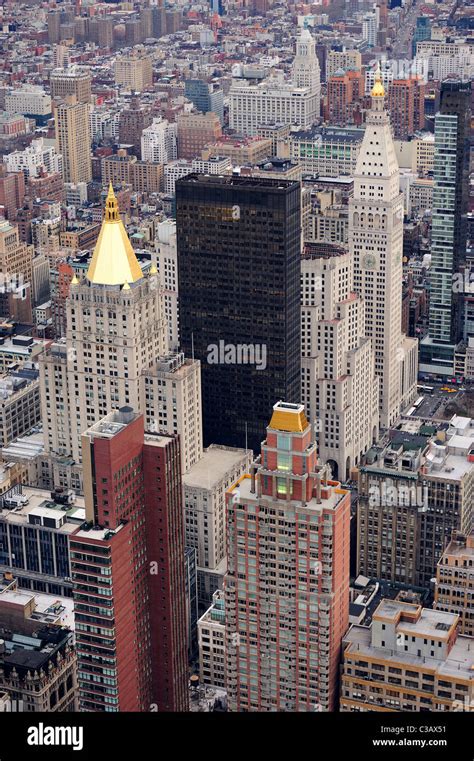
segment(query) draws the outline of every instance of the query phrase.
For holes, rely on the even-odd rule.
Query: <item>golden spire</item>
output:
[[[371,97],[385,97],[385,90],[382,81],[380,66],[380,62],[378,60],[377,67],[375,73],[375,78],[374,85],[371,91]]]
[[[154,275],[157,274],[158,271],[156,265],[152,263],[151,267],[150,268],[149,273],[150,275]]]
[[[79,284],[79,280],[76,274],[74,273],[73,277],[70,282],[70,285],[75,285]]]
[[[105,285],[122,285],[135,282],[144,276],[120,216],[117,200],[111,182],[110,184],[105,206],[104,218],[100,232],[87,273],[87,278],[91,283]]]

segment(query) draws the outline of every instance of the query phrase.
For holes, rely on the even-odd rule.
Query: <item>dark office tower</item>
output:
[[[440,109],[435,118],[435,146],[431,254],[432,252],[429,336],[433,346],[425,339],[422,343],[422,366],[432,356],[431,363],[443,367],[448,375],[454,372],[454,351],[462,336],[463,294],[454,287],[457,273],[461,270],[466,258],[466,215],[468,208],[469,176],[470,101],[471,83],[457,80],[445,80],[441,86]]]
[[[265,435],[269,408],[282,399],[298,403],[300,396],[300,187],[298,182],[235,176],[209,176],[193,174],[179,180],[176,184],[178,267],[181,341],[183,350],[201,360],[202,376],[202,402],[205,446],[214,443],[242,447],[247,444],[257,452]]]
[[[76,618],[80,708],[87,711],[187,711],[187,618],[185,588],[185,555],[179,441],[176,436],[144,433],[143,417],[125,407],[111,413],[86,431],[82,437],[86,522],[71,538],[71,570]]]
[[[440,114],[455,115],[457,119],[456,146],[456,175],[455,198],[454,233],[453,237],[454,245],[454,266],[455,270],[465,261],[466,255],[467,220],[466,215],[469,209],[469,167],[470,145],[471,105],[471,85],[470,81],[453,80],[442,81],[440,99]]]

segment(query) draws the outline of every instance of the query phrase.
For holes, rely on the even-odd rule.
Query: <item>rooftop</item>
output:
[[[84,498],[80,496],[71,496],[72,501],[68,503],[56,501],[51,491],[28,486],[23,485],[14,487],[0,497],[0,520],[19,525],[33,523],[37,523],[44,518],[61,519],[62,524],[55,527],[60,533],[72,534],[85,519],[85,507]],[[4,506],[4,500],[17,495],[25,497],[28,501],[25,505],[19,501],[16,506],[8,507]]]
[[[360,625],[352,625],[344,639],[350,644],[345,651],[346,658],[352,654],[377,660],[382,660],[390,664],[403,664],[407,667],[413,666],[417,668],[422,664],[430,669],[434,669],[439,679],[445,677],[472,680],[474,665],[474,646],[471,637],[460,635],[445,660],[426,656],[421,657],[402,651],[396,651],[385,648],[376,648],[371,645],[371,628]]]
[[[334,510],[342,501],[348,495],[348,491],[342,488],[338,482],[334,482],[328,481],[327,486],[322,485],[322,497],[321,502],[317,501],[316,497],[311,498],[303,508],[300,501],[282,499],[277,501],[282,510],[294,510],[296,506],[300,510],[309,510],[322,515],[323,510]],[[263,495],[259,497],[256,493],[251,493],[251,477],[245,474],[237,483],[233,485],[229,492],[238,491],[240,501],[248,503],[256,503],[261,504],[269,501],[274,506],[275,500],[271,496]]]
[[[224,185],[249,190],[254,190],[258,191],[264,188],[271,190],[286,190],[290,188],[299,188],[299,183],[291,180],[256,177],[244,177],[236,175],[208,175],[192,173],[178,180],[176,184],[176,188],[195,183],[205,185],[219,187]]]
[[[135,420],[140,416],[131,407],[125,406],[115,410],[87,429],[86,434],[92,438],[104,438],[109,439],[115,436],[127,427],[127,425]]]
[[[183,477],[183,484],[187,487],[209,489],[219,485],[228,473],[245,460],[245,458],[253,459],[251,450],[248,450],[217,445],[211,445],[204,452],[201,458]]]

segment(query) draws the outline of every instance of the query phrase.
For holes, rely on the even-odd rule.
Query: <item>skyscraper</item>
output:
[[[225,583],[227,686],[230,711],[330,711],[336,709],[339,662],[342,638],[348,626],[349,596],[349,546],[350,494],[337,482],[328,480],[327,468],[318,463],[316,445],[302,405],[280,402],[275,405],[260,456],[251,467],[251,474],[242,477],[228,493],[228,571]]]
[[[461,288],[456,287],[456,274],[462,273],[466,258],[466,215],[468,208],[469,182],[468,177],[469,167],[470,101],[471,83],[457,80],[445,80],[441,87],[440,111],[435,118],[435,148],[433,206],[431,248],[431,282],[429,324],[429,336],[422,341],[421,370],[451,376],[454,371],[454,355],[457,345],[462,338],[463,293]]]
[[[127,406],[111,413],[87,430],[83,436],[85,501],[87,521],[71,538],[71,560],[79,668],[80,705],[83,710],[100,711],[150,711],[178,711],[187,709],[187,621],[185,597],[184,526],[180,470],[179,440],[175,436],[144,434],[144,419]]]
[[[81,434],[115,407],[130,405],[139,412],[146,412],[141,392],[143,370],[151,370],[159,357],[166,354],[167,338],[162,306],[162,296],[156,273],[144,277],[121,220],[115,195],[110,187],[102,228],[85,279],[73,278],[67,305],[67,339],[42,358],[40,370],[42,402],[42,416],[48,435],[45,442],[47,453],[59,456],[71,454],[76,462],[81,461]],[[153,420],[147,418],[147,429]]]
[[[92,179],[92,168],[89,138],[89,107],[87,103],[76,102],[74,95],[69,97],[68,102],[62,103],[55,109],[55,121],[57,152],[63,156],[62,170],[64,182],[76,184],[82,182],[89,183]]]
[[[300,187],[298,182],[233,176],[209,176],[193,174],[176,181],[178,263],[181,346],[185,353],[201,361],[204,434],[204,446],[214,443],[243,447],[247,444],[257,452],[264,435],[268,411],[279,398],[297,401],[300,397]]]
[[[379,380],[375,374],[374,351],[370,340],[365,335],[365,304],[353,290],[352,262],[350,255],[342,249],[326,256],[311,253],[309,243],[302,260],[302,305],[301,309],[302,327],[302,398],[310,422],[316,425],[319,456],[331,465],[333,477],[348,481],[352,467],[360,465],[361,457],[378,438],[378,396]]]
[[[416,131],[423,129],[425,124],[424,115],[424,105],[425,85],[421,77],[415,77],[395,79],[390,83],[388,94],[388,105],[390,113],[390,118],[395,138],[405,140],[413,136]]]
[[[401,331],[403,227],[403,198],[399,186],[399,170],[391,132],[389,116],[384,106],[385,92],[378,68],[371,93],[372,106],[367,116],[367,124],[354,175],[354,194],[349,206],[349,247],[353,257],[354,273],[354,289],[364,298],[366,306],[365,335],[372,339],[375,350],[375,369],[381,379],[379,404],[381,425],[388,428],[397,418],[402,406],[410,401],[416,393],[417,367],[417,340],[404,337]]]

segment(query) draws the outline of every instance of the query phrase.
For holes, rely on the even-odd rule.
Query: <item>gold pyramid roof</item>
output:
[[[112,183],[110,183],[105,208],[104,217],[101,229],[87,273],[87,278],[91,283],[105,285],[122,285],[135,282],[144,276],[120,216],[117,200],[114,193]]]
[[[273,412],[269,428],[287,432],[301,432],[305,431],[308,425],[303,406],[295,404],[289,404],[280,402],[273,406]]]

